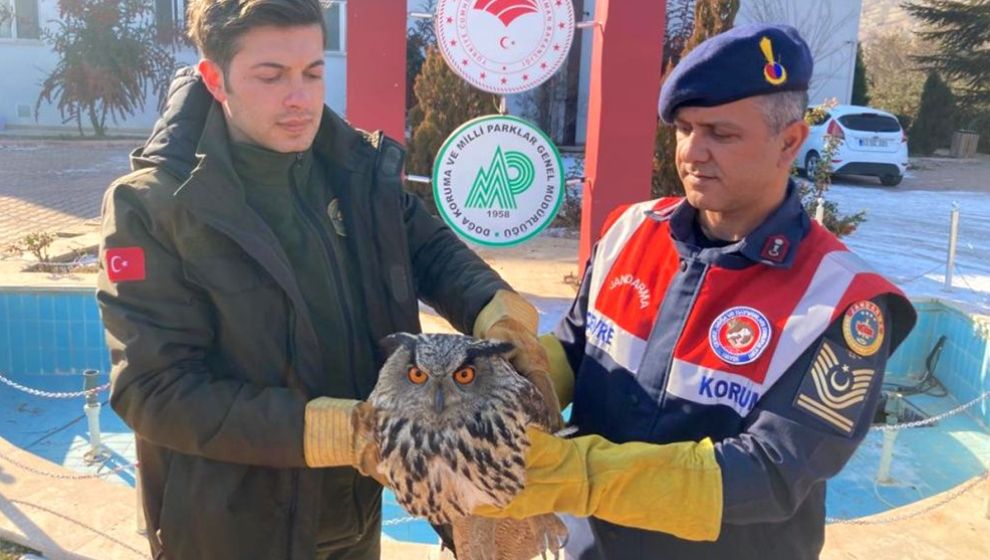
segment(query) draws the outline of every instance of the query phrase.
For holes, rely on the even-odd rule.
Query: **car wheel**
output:
[[[885,186],[895,186],[901,183],[904,175],[894,175],[890,174],[879,177],[881,182]]]
[[[817,168],[820,163],[820,156],[816,151],[812,150],[806,155],[804,168],[806,178],[813,179]]]

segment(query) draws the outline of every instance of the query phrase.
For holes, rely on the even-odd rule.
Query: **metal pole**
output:
[[[893,458],[894,446],[898,431],[894,430],[888,430],[883,432],[883,442],[882,453],[876,479],[877,483],[883,485],[892,484],[894,481],[890,474]],[[898,413],[901,403],[901,395],[892,392],[888,398],[885,406],[886,418],[886,423],[888,426],[897,424],[898,420]]]
[[[987,494],[986,507],[985,518],[990,519],[990,475],[987,478]],[[988,465],[987,469],[990,469],[990,465]]]
[[[136,506],[136,515],[135,519],[136,523],[136,532],[144,537],[147,533],[147,527],[143,504],[143,491],[141,479],[141,474],[139,471],[135,471],[135,484]]]
[[[499,106],[498,110],[500,115],[505,115],[508,113],[507,104],[507,97],[503,95],[500,97]]]
[[[418,175],[406,175],[405,178],[407,181],[412,182],[428,184],[432,184],[432,180],[430,177]]]
[[[951,291],[952,287],[952,274],[953,274],[958,234],[959,216],[958,203],[953,203],[953,207],[951,211],[950,226],[950,234],[944,286],[944,291]]]
[[[84,371],[84,390],[90,391],[85,397],[84,410],[87,420],[90,437],[90,449],[85,455],[85,459],[90,463],[94,463],[103,459],[103,447],[101,441],[101,436],[99,418],[101,407],[98,395],[96,391],[91,391],[97,387],[98,378],[98,370],[89,369]]]

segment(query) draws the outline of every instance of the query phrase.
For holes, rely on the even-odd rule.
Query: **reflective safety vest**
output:
[[[817,223],[812,223],[809,234],[801,241],[790,267],[769,267],[775,257],[786,254],[790,242],[784,235],[767,238],[762,255],[770,262],[731,269],[708,263],[697,285],[681,285],[674,277],[688,265],[671,236],[668,217],[683,199],[668,198],[631,205],[610,224],[600,241],[591,267],[585,328],[586,344],[585,356],[603,365],[612,364],[636,378],[661,407],[669,396],[704,407],[725,406],[744,419],[765,394],[800,356],[850,304],[886,293],[901,293]],[[677,324],[656,324],[658,312],[672,298],[691,298],[677,306],[687,309]],[[602,434],[619,440],[676,441],[658,433],[636,434]],[[673,348],[650,354],[669,357],[663,364],[644,361],[648,345],[666,344]],[[590,403],[576,402],[580,409]]]

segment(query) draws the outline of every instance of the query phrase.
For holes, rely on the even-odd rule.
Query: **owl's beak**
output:
[[[442,413],[444,408],[444,395],[442,387],[437,387],[434,400],[435,410],[438,414]]]

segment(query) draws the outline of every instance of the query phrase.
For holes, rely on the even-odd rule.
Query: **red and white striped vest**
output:
[[[799,246],[791,268],[757,263],[739,270],[711,265],[699,287],[685,324],[675,345],[671,364],[642,364],[650,334],[670,283],[680,267],[680,256],[671,237],[668,220],[655,217],[668,215],[683,199],[667,198],[631,205],[607,229],[600,240],[591,268],[586,335],[589,353],[602,352],[634,376],[645,368],[669,368],[665,392],[685,400],[708,405],[727,405],[744,418],[774,383],[850,304],[888,292],[901,292],[871,269],[817,222]]]

